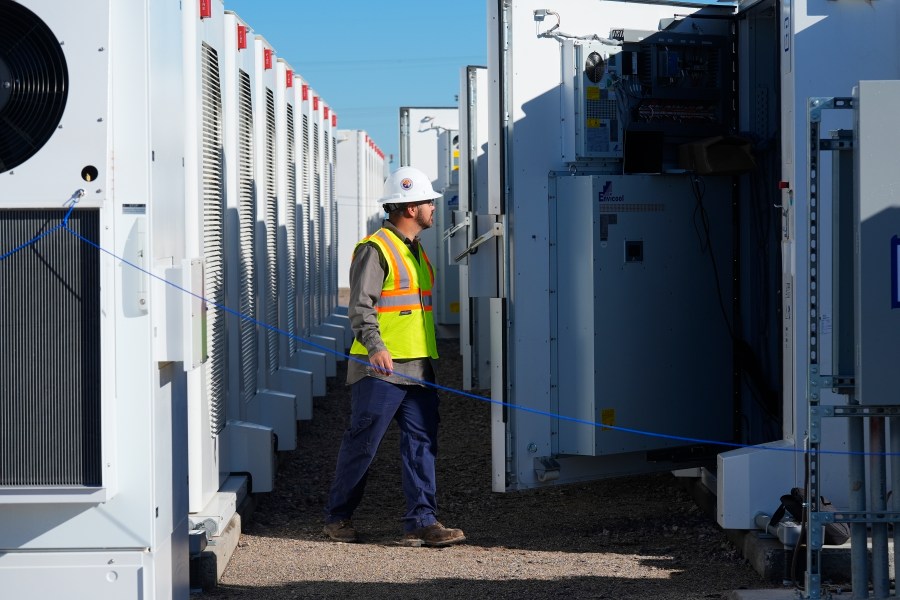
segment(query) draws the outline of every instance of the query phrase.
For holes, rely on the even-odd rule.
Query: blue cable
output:
[[[80,198],[84,196],[84,189],[78,189],[73,194],[64,204],[71,204],[61,223],[15,248],[7,252],[0,256],[0,261],[2,261],[23,249],[35,243],[41,239],[61,228],[67,228],[68,222],[71,215]]]
[[[798,448],[774,447],[718,441],[682,436],[649,432],[631,428],[609,425],[585,419],[556,414],[546,411],[517,405],[429,382],[396,373],[411,382],[453,394],[520,411],[573,423],[581,424],[597,428],[643,436],[682,442],[698,443],[735,448],[758,448],[766,450],[801,454],[807,454],[807,450]],[[73,230],[66,225],[60,225],[47,232],[63,229],[85,243],[123,263],[169,286],[218,308],[227,313],[271,331],[291,338],[304,344],[364,365],[371,366],[368,361],[355,358],[320,345],[269,324],[262,322],[219,303],[207,299],[157,275],[109,251]],[[900,452],[881,453],[869,452],[857,452],[819,449],[816,453],[826,455],[883,456],[900,456]]]
[[[55,226],[41,234],[22,244],[0,256],[0,261],[2,261],[25,248],[32,245],[44,237],[56,231],[62,227],[62,224]]]

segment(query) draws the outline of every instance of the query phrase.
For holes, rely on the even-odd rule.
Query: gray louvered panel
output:
[[[329,314],[335,311],[338,303],[338,284],[337,286],[339,265],[338,250],[338,221],[339,215],[336,198],[335,180],[336,166],[336,152],[334,138],[332,138],[332,150],[330,176],[331,177],[330,196],[330,208],[332,216],[331,223],[332,236],[331,259],[330,263],[331,267],[329,275],[330,279],[331,294],[329,310]]]
[[[321,198],[320,136],[318,123],[313,123],[313,185],[312,214],[314,221],[311,255],[311,276],[312,288],[311,325],[319,325],[321,321],[321,273],[322,269],[321,250]]]
[[[289,356],[293,356],[297,351],[297,341],[295,337],[298,333],[297,324],[297,269],[296,252],[297,204],[296,167],[294,131],[294,119],[293,106],[288,104],[286,117],[287,137],[287,163],[288,175],[287,179],[286,220],[285,224],[287,249],[286,264],[287,277],[285,294],[288,335],[287,343]]]
[[[57,231],[0,262],[0,347],[5,351],[0,366],[0,486],[97,486],[102,485],[99,251],[64,231]],[[58,224],[65,215],[65,210],[1,210],[0,215],[0,253],[6,252]],[[68,226],[89,240],[99,239],[99,212],[93,208],[73,211]]]
[[[331,248],[329,264],[329,287],[330,291],[329,304],[327,315],[333,313],[337,303],[337,285],[338,249],[338,239],[337,235],[338,229],[338,215],[335,192],[335,174],[334,163],[336,155],[335,138],[329,134],[330,142],[329,178],[330,182],[329,189],[329,209],[331,216],[330,220],[331,230]]]
[[[221,308],[225,299],[224,262],[224,172],[222,104],[217,52],[207,44],[203,42],[201,74],[202,108],[202,160],[203,212],[204,295],[210,301],[206,303],[206,330],[208,359],[205,376],[207,399],[209,406],[211,435],[217,435],[224,429],[226,414],[225,400],[226,370],[225,338],[226,334],[224,314]]]
[[[250,77],[245,71],[239,71],[239,112],[238,186],[239,236],[239,308],[241,315],[248,317],[240,319],[240,362],[241,376],[240,389],[241,397],[245,402],[250,400],[257,392],[258,352],[258,332],[256,324],[250,319],[256,319],[256,265],[255,261],[256,223],[256,198],[254,184],[253,116]]]
[[[309,136],[309,117],[305,113],[302,117],[303,184],[302,212],[300,217],[301,247],[302,254],[300,258],[301,270],[300,280],[302,285],[302,296],[303,300],[301,314],[302,318],[301,327],[302,337],[308,337],[310,332],[311,312],[310,277],[311,269],[310,264],[311,210],[310,173],[309,164],[311,152]]]
[[[322,287],[323,300],[321,317],[323,321],[328,312],[331,294],[330,275],[332,267],[331,251],[332,243],[332,231],[331,227],[332,217],[330,202],[331,191],[330,146],[330,134],[326,128],[323,137],[323,200],[323,237],[322,272],[323,276]]]
[[[317,269],[316,273],[317,279],[316,323],[321,324],[324,320],[325,292],[325,284],[326,280],[325,276],[327,263],[325,249],[325,211],[323,205],[319,203],[318,207],[317,226],[318,249],[317,247]]]
[[[330,203],[333,217],[332,220],[332,238],[333,242],[332,246],[331,269],[330,275],[331,279],[332,294],[330,312],[334,311],[338,304],[338,275],[340,266],[338,248],[339,214],[337,205],[335,177],[337,161],[336,142],[332,136],[331,175],[332,182],[331,189],[331,199]]]
[[[278,325],[278,292],[277,229],[278,225],[275,171],[275,112],[274,95],[271,89],[266,88],[266,130],[265,167],[266,175],[265,194],[265,227],[267,258],[266,288],[265,322],[269,326],[266,330],[267,366],[269,373],[275,373],[279,364],[278,335],[273,329]]]
[[[310,308],[311,320],[311,325],[317,325],[319,322],[318,318],[319,310],[318,308],[320,299],[319,292],[319,276],[320,272],[319,263],[319,246],[318,242],[320,234],[320,211],[318,205],[313,205],[314,217],[311,224],[311,235],[312,239],[311,250],[311,276],[310,280],[311,292],[311,304]]]

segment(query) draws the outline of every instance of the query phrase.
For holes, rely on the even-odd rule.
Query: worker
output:
[[[347,369],[347,384],[351,386],[351,417],[340,447],[334,479],[327,502],[324,532],[332,541],[355,542],[360,539],[350,520],[363,495],[369,467],[392,419],[397,421],[400,431],[402,487],[407,509],[402,519],[404,532],[398,543],[405,546],[447,546],[465,541],[463,530],[447,528],[437,521],[435,461],[438,448],[438,396],[433,386],[435,373],[432,361],[438,358],[432,312],[433,270],[417,235],[433,225],[436,194],[427,175],[412,167],[402,167],[387,177],[381,202],[388,217],[379,230],[356,244],[350,267],[350,294],[348,312],[354,337]]]

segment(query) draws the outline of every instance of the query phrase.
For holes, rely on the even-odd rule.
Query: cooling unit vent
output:
[[[296,163],[294,116],[293,106],[287,105],[287,174],[286,223],[285,223],[287,247],[286,265],[287,275],[286,303],[287,323],[288,330],[291,335],[287,339],[289,356],[295,355],[298,349],[295,336],[299,333],[297,326],[297,314],[296,297],[297,291],[296,232],[297,228]]]
[[[250,77],[245,71],[240,70],[239,130],[239,201],[240,257],[239,262],[240,314],[256,318],[256,277],[255,258],[256,198],[253,173],[253,116]],[[257,388],[258,354],[257,327],[250,318],[240,319],[241,395],[244,401],[248,401],[256,394]]]
[[[277,370],[279,362],[279,338],[275,329],[278,325],[278,287],[277,234],[278,220],[277,209],[275,153],[275,109],[274,96],[271,89],[266,89],[266,136],[265,159],[266,182],[265,215],[265,229],[268,269],[265,282],[266,304],[265,308],[266,324],[270,326],[266,331],[267,367],[270,374]]]
[[[0,173],[8,171],[27,161],[45,145],[59,125],[66,105],[69,83],[67,63],[59,42],[49,28],[39,17],[19,3],[8,0],[0,0]]]
[[[100,291],[99,251],[66,232],[56,231],[0,262],[0,346],[3,350],[0,377],[0,487],[35,486],[98,486],[102,484],[101,428]],[[6,252],[57,225],[66,213],[62,210],[0,210],[0,247]],[[99,238],[99,214],[97,210],[75,210],[68,221],[69,227],[87,239]]]

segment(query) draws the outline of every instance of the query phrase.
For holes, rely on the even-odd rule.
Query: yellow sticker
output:
[[[450,311],[455,314],[460,312],[460,303],[458,302],[451,302],[450,305]]]
[[[588,86],[585,90],[586,98],[589,100],[600,100],[600,88],[595,86]]]
[[[602,120],[598,118],[586,118],[586,128],[600,128],[601,126]]]
[[[611,408],[601,409],[600,413],[601,421],[600,421],[602,425],[615,426],[615,409]]]

